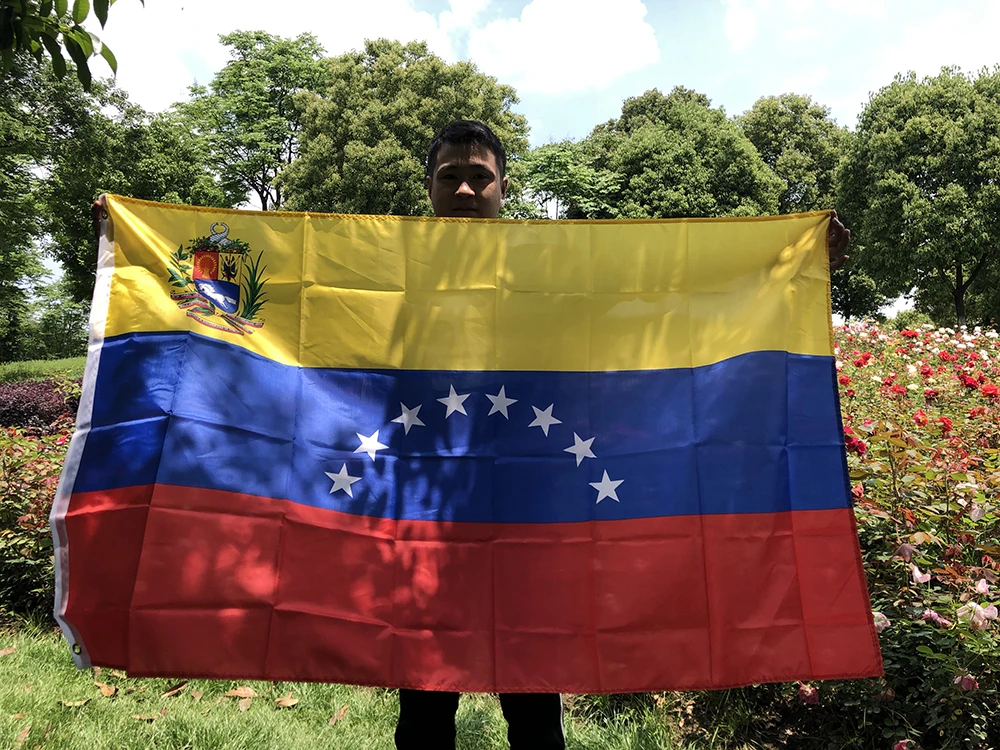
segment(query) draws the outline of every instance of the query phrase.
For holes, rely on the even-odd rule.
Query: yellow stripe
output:
[[[109,203],[115,246],[115,265],[106,337],[137,331],[188,330],[246,348],[281,363],[315,367],[498,370],[598,371],[702,366],[750,351],[779,350],[812,355],[831,355],[827,247],[828,212],[745,219],[581,222],[443,220],[240,211],[176,206],[111,197]],[[245,336],[217,330],[186,314],[170,296],[169,256],[192,239],[209,235],[214,222],[227,223],[230,237],[249,243],[252,258],[262,253],[267,300],[259,314],[264,326]],[[208,322],[223,322],[217,315],[199,316]]]

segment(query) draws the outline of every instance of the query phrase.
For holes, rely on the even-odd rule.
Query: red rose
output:
[[[920,426],[925,426],[928,422],[928,418],[926,414],[923,410],[918,410],[913,414],[913,419],[916,424]]]

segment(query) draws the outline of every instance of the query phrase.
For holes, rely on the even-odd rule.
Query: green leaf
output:
[[[103,29],[107,20],[109,5],[109,0],[94,0],[94,11]]]
[[[72,17],[75,24],[80,24],[85,21],[90,10],[90,4],[89,0],[74,0]]]
[[[55,9],[56,15],[60,18],[64,17],[67,14],[68,4],[67,0],[55,0]]]
[[[60,47],[56,40],[46,34],[42,34],[40,38],[51,56],[53,69],[56,75],[60,80],[64,78],[67,70],[65,61]]]
[[[64,39],[72,39],[79,47],[86,59],[94,55],[94,43],[90,34],[81,28],[74,28],[64,34]]]
[[[100,54],[107,62],[113,73],[117,74],[117,61],[112,51],[106,44],[101,42]]]
[[[40,6],[39,11],[39,15],[44,16],[49,16],[51,13],[53,8],[53,4],[52,0],[43,0]]]
[[[85,91],[89,91],[91,83],[91,74],[87,62],[87,57],[73,36],[67,35],[64,38],[66,48],[74,62],[77,68],[77,76],[81,83]]]

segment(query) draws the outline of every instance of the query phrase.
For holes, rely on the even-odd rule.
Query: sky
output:
[[[156,112],[186,98],[189,84],[208,83],[229,57],[217,36],[236,30],[262,30],[285,37],[312,32],[331,56],[362,47],[365,39],[385,37],[402,41],[421,40],[447,61],[472,60],[480,70],[516,88],[521,102],[514,108],[529,119],[531,145],[585,137],[595,125],[617,116],[625,99],[656,87],[665,93],[679,85],[701,92],[732,115],[744,112],[760,97],[790,92],[806,94],[829,109],[838,123],[852,127],[870,94],[891,82],[895,74],[912,70],[921,76],[936,74],[946,64],[971,72],[1000,64],[1000,50],[995,31],[1000,25],[1000,3],[995,0],[602,0],[366,0],[362,2],[295,0],[151,0],[124,0],[115,4],[103,32],[93,18],[90,25],[115,53],[119,63],[118,85],[143,107]],[[99,59],[91,65],[96,75],[110,73]]]

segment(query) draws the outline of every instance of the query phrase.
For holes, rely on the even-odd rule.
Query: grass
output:
[[[37,360],[17,362],[0,363],[0,382],[12,382],[44,379],[54,376],[76,379],[82,377],[86,360],[85,356],[52,360]]]
[[[76,670],[61,634],[29,627],[0,631],[0,651],[14,649],[0,658],[0,747],[31,749],[36,747],[72,750],[160,748],[203,750],[260,750],[276,748],[334,748],[349,750],[390,750],[398,707],[395,691],[336,685],[191,680],[175,697],[162,695],[182,680],[130,679],[112,670]],[[588,703],[575,695],[566,717],[567,747],[576,750],[681,750],[673,741],[672,714],[652,706],[607,711],[608,703]],[[458,748],[473,750],[499,750],[506,747],[506,727],[494,695],[463,695],[457,719]],[[226,691],[247,684],[257,693],[242,710],[238,698],[226,698]],[[278,709],[274,700],[290,693],[299,701],[291,708]],[[118,689],[113,698],[104,696],[95,681]],[[345,705],[343,717],[331,726],[329,721]],[[86,704],[65,706],[62,701],[74,703],[86,700]]]

